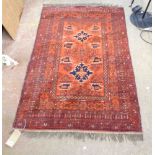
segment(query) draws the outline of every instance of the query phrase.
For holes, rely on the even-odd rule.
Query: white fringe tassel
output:
[[[83,140],[91,139],[94,140],[109,141],[120,142],[129,141],[134,142],[143,141],[143,134],[141,133],[131,133],[133,134],[127,133],[128,134],[124,133],[108,133],[110,132],[106,133],[93,133],[77,132],[63,132],[59,131],[61,132],[24,132],[24,136],[25,135],[29,137],[37,137],[35,138],[44,137],[49,137],[47,138],[53,137],[57,137],[61,139],[65,137],[72,137],[76,139]]]

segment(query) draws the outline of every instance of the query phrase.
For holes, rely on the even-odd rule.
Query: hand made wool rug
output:
[[[43,7],[34,48],[28,68],[22,93],[15,120],[13,126],[15,128],[28,130],[65,132],[104,133],[134,134],[138,134],[142,133],[140,114],[136,90],[134,75],[129,51],[124,12],[123,8],[117,7],[93,6],[75,6],[61,7],[48,5]]]

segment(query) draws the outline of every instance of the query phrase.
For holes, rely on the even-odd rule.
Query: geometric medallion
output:
[[[74,37],[78,39],[78,40],[82,42],[88,38],[90,36],[92,36],[83,31],[82,31],[80,32],[75,36]]]
[[[88,67],[86,66],[82,63],[80,63],[80,64],[76,66],[74,70],[71,72],[69,73],[73,75],[74,75],[76,80],[79,80],[77,81],[82,82],[88,79],[89,75],[90,75],[94,72],[89,71]]]

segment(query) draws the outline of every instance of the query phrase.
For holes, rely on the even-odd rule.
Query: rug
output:
[[[136,90],[135,80],[129,50],[124,11],[122,7],[90,6],[58,6],[44,5],[41,16],[35,43],[31,58],[28,67],[19,105],[13,127],[17,129],[36,131],[65,132],[76,133],[90,133],[95,135],[99,133],[103,135],[110,135],[117,134],[128,135],[133,138],[140,139],[142,131],[140,113]]]

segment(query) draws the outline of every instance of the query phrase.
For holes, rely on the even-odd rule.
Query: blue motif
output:
[[[74,75],[76,80],[79,80],[77,81],[82,82],[88,79],[88,78],[93,72],[90,71],[87,66],[86,66],[82,63],[80,63],[80,64],[76,66],[74,70],[69,73],[73,75]],[[83,69],[81,70],[85,73],[82,77],[79,73],[81,69]]]
[[[87,40],[87,38],[91,36],[92,35],[90,35],[83,31],[79,32],[76,36],[73,36],[78,39],[78,40],[82,42],[86,40]]]

